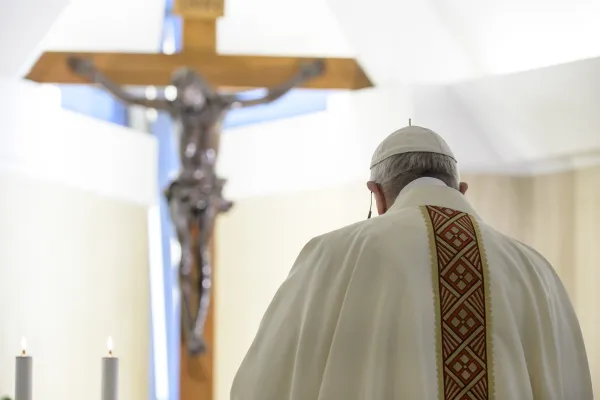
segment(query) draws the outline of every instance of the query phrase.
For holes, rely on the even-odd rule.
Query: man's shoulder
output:
[[[346,263],[349,260],[368,259],[372,254],[380,258],[390,251],[397,252],[405,247],[409,248],[416,238],[414,234],[419,225],[425,230],[426,225],[419,207],[405,209],[366,220],[360,221],[312,238],[304,245],[290,274],[294,275],[303,271],[326,271],[333,267],[339,271],[344,266],[354,266],[353,262]],[[399,234],[399,230],[405,229],[410,234],[407,240],[394,241],[393,248],[389,246],[389,238]],[[421,235],[426,240],[427,236]]]
[[[484,244],[486,243],[485,238],[497,245],[507,246],[512,248],[516,251],[520,253],[528,259],[535,259],[543,262],[549,264],[545,257],[535,249],[529,245],[513,237],[503,233],[485,223],[479,221],[478,225],[484,236]]]
[[[555,269],[547,259],[541,253],[531,246],[517,239],[500,232],[486,224],[480,224],[480,228],[483,234],[484,243],[484,247],[493,246],[497,246],[504,249],[514,256],[513,260],[517,260],[519,265],[526,264],[548,279],[552,281],[560,279]]]
[[[379,237],[381,235],[388,235],[392,229],[397,234],[398,230],[404,228],[408,230],[414,229],[417,225],[421,225],[424,229],[426,226],[420,207],[409,207],[404,209],[354,223],[318,236],[313,238],[307,245],[314,246],[325,246],[329,248],[334,248],[345,247],[357,244],[361,244],[368,240]]]
[[[526,255],[526,257],[550,276],[554,279],[560,280],[559,276],[555,269],[547,258],[534,248],[516,239],[510,238],[518,245],[521,252]]]

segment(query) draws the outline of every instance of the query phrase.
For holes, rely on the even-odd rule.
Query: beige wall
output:
[[[107,354],[106,341],[109,334],[114,337],[116,355],[120,357],[120,398],[131,400],[148,400],[149,338],[149,286],[146,206],[106,197],[90,192],[36,179],[17,173],[0,170],[0,385],[0,394],[13,394],[15,357],[20,351],[20,337],[25,336],[34,359],[34,398],[51,400],[66,399],[94,399],[100,396],[101,358]]]
[[[575,304],[586,340],[586,345],[592,369],[596,394],[600,394],[600,341],[600,313],[598,308],[600,302],[600,167],[581,171],[575,175],[575,192],[576,205],[574,221],[574,227],[571,231],[564,229],[561,233],[561,242],[571,243],[574,248],[572,262],[574,268],[573,289],[573,296]]]
[[[235,372],[254,336],[263,313],[280,284],[285,278],[301,247],[312,237],[365,218],[368,210],[369,196],[363,182],[320,190],[242,199],[229,214],[221,218],[217,231],[216,350],[216,400],[229,399],[228,393]],[[469,198],[482,216],[494,227],[535,247],[551,261],[563,279],[579,314],[586,339],[596,385],[600,391],[600,347],[594,339],[600,334],[600,318],[596,309],[600,299],[596,286],[600,279],[600,212],[597,206],[600,202],[600,168],[595,168],[531,177],[512,177],[496,175],[472,175],[462,177],[470,183]]]

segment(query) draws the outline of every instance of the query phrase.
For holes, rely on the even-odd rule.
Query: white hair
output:
[[[424,177],[428,177],[440,179],[448,186],[455,189],[459,190],[459,176],[456,161],[450,157],[442,154],[423,152],[411,152],[392,156],[382,161],[371,168],[371,181],[380,184],[387,199],[393,202],[404,187],[414,180]]]

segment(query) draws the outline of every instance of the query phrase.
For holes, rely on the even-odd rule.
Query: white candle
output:
[[[27,343],[25,338],[22,338],[21,342],[22,352],[16,359],[15,400],[32,400],[32,357],[27,354]]]
[[[102,400],[118,400],[118,358],[113,356],[113,344],[112,337],[109,337],[107,341],[108,353],[108,357],[104,357],[102,361]]]

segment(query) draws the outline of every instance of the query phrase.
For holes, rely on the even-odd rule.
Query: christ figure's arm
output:
[[[148,99],[144,97],[134,95],[128,92],[112,81],[97,69],[90,60],[74,57],[69,57],[67,61],[69,67],[73,72],[91,82],[98,84],[120,101],[128,105],[137,105],[160,110],[168,110],[168,102],[163,99]]]
[[[241,108],[264,104],[270,103],[280,98],[294,88],[310,80],[323,74],[325,70],[325,64],[323,60],[317,60],[311,63],[303,65],[298,73],[287,81],[278,86],[269,89],[266,95],[258,99],[244,100],[240,99],[238,95],[231,95],[230,100],[234,107],[235,108]]]

